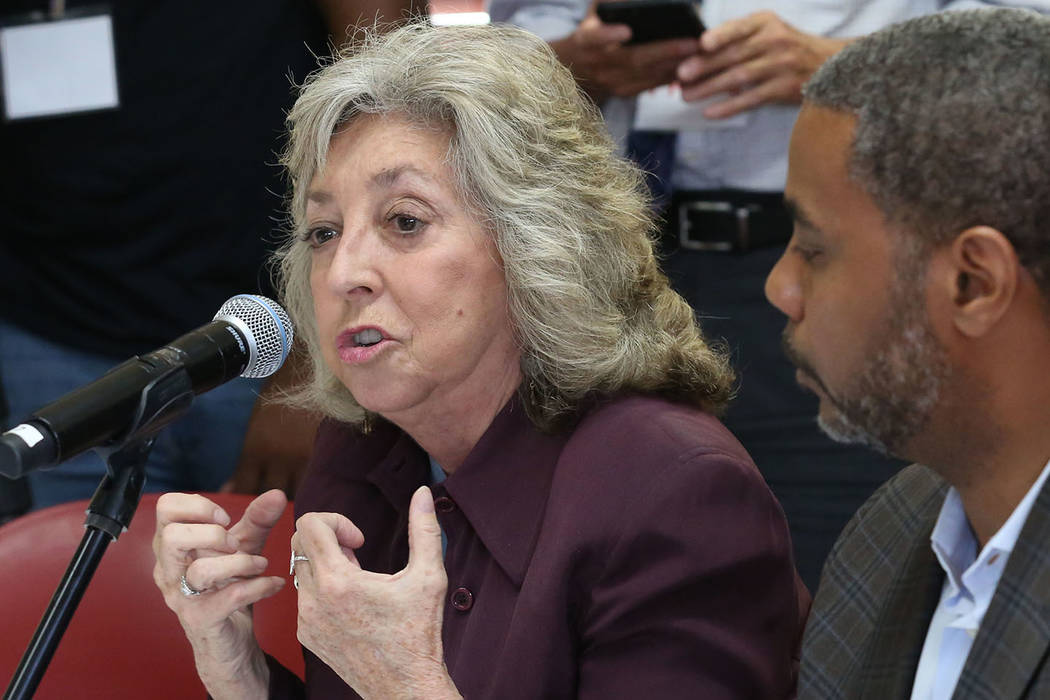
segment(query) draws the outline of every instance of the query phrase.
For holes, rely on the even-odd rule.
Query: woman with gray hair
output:
[[[641,175],[616,154],[595,110],[580,94],[572,77],[540,39],[507,26],[433,28],[419,23],[367,41],[310,78],[288,119],[293,233],[278,254],[285,302],[308,348],[312,377],[293,399],[325,412],[312,463],[298,491],[291,561],[299,598],[298,636],[305,648],[308,697],[438,698],[787,697],[794,693],[795,656],[809,598],[794,573],[784,515],[745,451],[714,417],[730,397],[732,374],[722,354],[705,343],[688,305],[670,289],[653,256],[653,227]],[[278,591],[284,579],[262,576],[261,543],[286,503],[281,491],[259,495],[238,524],[201,495],[170,494],[158,503],[156,580],[191,640],[201,677],[213,697],[303,697],[303,684],[261,651],[252,633],[250,604]]]

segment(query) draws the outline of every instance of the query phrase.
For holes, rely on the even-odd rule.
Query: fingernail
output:
[[[223,526],[227,526],[231,521],[229,516],[223,509],[216,507],[213,513],[213,518],[215,522]]]
[[[425,492],[421,497],[417,496],[415,500],[417,508],[420,512],[429,513],[435,512],[433,496],[429,488],[423,485],[416,493]]]
[[[268,564],[268,560],[262,556],[254,555],[256,556],[252,556],[252,563],[255,568],[260,569],[265,569]]]

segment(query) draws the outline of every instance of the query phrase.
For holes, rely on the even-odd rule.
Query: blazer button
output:
[[[436,512],[443,513],[449,513],[455,510],[456,506],[454,502],[450,497],[442,496],[435,499],[434,504]]]
[[[471,609],[474,601],[474,597],[471,591],[467,588],[463,587],[458,587],[451,595],[451,605],[457,610],[465,612]]]

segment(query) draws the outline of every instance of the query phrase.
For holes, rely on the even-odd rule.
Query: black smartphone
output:
[[[602,22],[609,24],[625,24],[631,27],[632,36],[626,44],[638,44],[661,40],[680,38],[698,38],[705,28],[699,16],[697,3],[690,0],[614,0],[606,2],[599,2],[596,6],[597,15]]]

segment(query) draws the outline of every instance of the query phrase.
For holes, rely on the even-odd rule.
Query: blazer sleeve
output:
[[[794,698],[799,641],[810,599],[795,571],[784,513],[752,463],[726,454],[707,454],[677,461],[655,474],[650,486],[624,514],[617,536],[611,541],[601,573],[583,594],[578,697],[582,699],[633,698]]]
[[[268,693],[269,700],[305,700],[305,689],[302,680],[273,657],[267,654],[266,661],[270,674]]]

